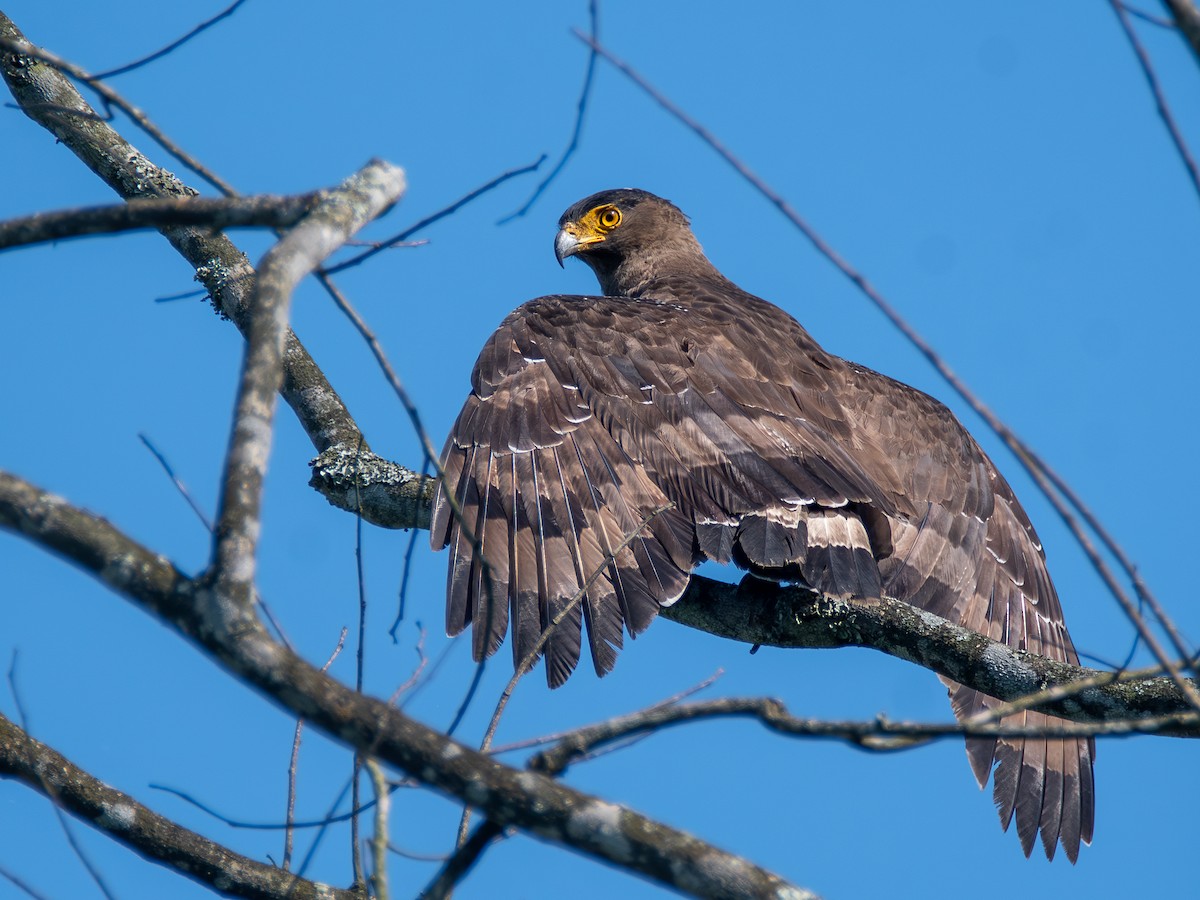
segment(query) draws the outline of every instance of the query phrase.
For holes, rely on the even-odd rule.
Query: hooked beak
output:
[[[559,231],[555,240],[555,254],[560,266],[564,265],[565,259],[581,252],[589,246],[606,240],[604,235],[593,233],[586,228],[582,229],[576,222],[568,222]]]
[[[575,254],[579,248],[580,244],[578,237],[573,232],[568,230],[569,226],[565,226],[557,234],[554,245],[555,255],[560,267],[564,267],[564,263],[565,259]]]

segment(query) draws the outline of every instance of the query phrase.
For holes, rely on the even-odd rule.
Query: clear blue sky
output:
[[[1195,589],[1182,583],[1197,557],[1188,512],[1200,505],[1196,460],[1195,344],[1200,205],[1156,115],[1145,82],[1107,4],[605,3],[601,39],[724,140],[878,287],[981,396],[1068,479],[1116,534],[1185,632],[1200,636]],[[503,171],[563,149],[572,125],[587,52],[568,30],[587,23],[586,2],[317,4],[251,1],[233,17],[162,61],[112,82],[184,146],[244,192],[290,192],[335,183],[375,155],[405,166],[412,186],[403,204],[369,234],[392,234]],[[1166,739],[1103,741],[1098,752],[1096,841],[1076,865],[1021,857],[1015,834],[1001,834],[988,796],[977,791],[957,741],[890,757],[777,738],[750,724],[707,724],[666,733],[572,770],[568,781],[734,849],[831,898],[881,895],[1007,897],[1184,895],[1195,883],[1196,746]],[[524,220],[495,224],[526,200],[536,178],[514,181],[424,233],[428,246],[391,252],[338,279],[382,340],[439,446],[464,396],[477,348],[509,309],[541,293],[595,291],[584,265],[555,266],[551,247],[557,215],[571,202],[603,187],[643,186],[681,205],[713,261],[732,279],[794,313],[825,346],[946,399],[1007,472],[1041,532],[1077,647],[1103,661],[1124,657],[1132,631],[1047,505],[977,420],[877,312],[730,168],[611,68],[601,63],[579,153]],[[192,287],[190,270],[157,235],[43,246],[0,258],[0,375],[5,381],[0,465],[92,509],[193,572],[205,565],[208,537],[136,436],[152,437],[207,509],[213,509],[240,351],[239,336],[198,301],[154,302]],[[33,735],[157,810],[251,856],[280,858],[280,833],[232,830],[149,784],[168,784],[242,820],[281,820],[292,722],[143,613],[26,543],[0,534],[0,663],[19,650],[18,676]],[[948,719],[945,691],[931,673],[870,652],[758,652],[662,621],[628,648],[603,682],[584,669],[553,694],[535,677],[521,684],[497,738],[503,744],[635,709],[725,670],[708,695],[778,695],[800,716]],[[283,408],[267,494],[261,590],[303,654],[321,663],[357,613],[353,521],[306,487],[311,446]],[[4,8],[33,40],[96,72],[159,47],[220,8],[218,3],[12,1]],[[400,643],[388,639],[408,535],[366,528],[369,689],[386,696],[412,672],[419,621],[430,656],[441,654],[444,559],[419,546]],[[379,453],[416,466],[421,458],[408,421],[354,331],[310,284],[298,295],[293,323]],[[458,897],[661,897],[659,889],[520,836],[490,850]],[[19,112],[0,108],[0,217],[113,200],[107,187]],[[44,801],[18,784],[0,783],[0,863],[54,898],[97,896]],[[83,845],[122,899],[207,896],[79,825]],[[1187,137],[1200,148],[1200,70],[1175,35],[1139,24]],[[453,838],[455,807],[415,791],[401,791],[393,807],[394,842],[412,852],[443,853]],[[300,818],[322,817],[348,775],[348,754],[310,731],[301,756]],[[473,673],[464,644],[408,709],[431,725],[446,726]],[[461,736],[476,743],[508,671],[506,651],[491,665]],[[339,884],[349,882],[343,831],[325,841],[309,874]],[[436,867],[394,859],[395,896],[414,896]],[[200,181],[118,116],[117,126],[143,151],[196,186]],[[268,242],[245,233],[237,238],[255,260]],[[353,680],[349,652],[333,671]],[[16,713],[6,687],[0,710]]]

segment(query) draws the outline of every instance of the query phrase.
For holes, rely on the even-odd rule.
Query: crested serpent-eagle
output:
[[[598,193],[571,206],[561,218],[554,248],[559,261],[575,255],[593,268],[605,297],[545,295],[512,311],[484,346],[472,374],[472,389],[445,446],[430,535],[434,549],[450,546],[446,628],[453,635],[472,625],[475,659],[494,653],[511,626],[514,657],[524,659],[549,623],[585,589],[542,648],[550,686],[563,684],[579,660],[584,629],[596,672],[611,670],[625,630],[634,636],[683,594],[693,568],[703,561],[731,562],[762,576],[798,582],[822,594],[868,604],[887,596],[914,605],[1016,647],[1072,664],[1078,662],[1035,530],[1001,473],[946,407],[922,392],[824,351],[791,315],[731,283],[708,261],[680,209],[645,191],[626,189]],[[1081,738],[968,738],[968,757],[981,786],[995,765],[994,796],[1005,829],[1013,818],[1027,856],[1039,832],[1048,857],[1060,841],[1071,861],[1093,836],[1093,740]],[[962,719],[996,702],[966,686],[948,682],[955,714]],[[1050,730],[1054,719],[1026,710],[1002,721]]]

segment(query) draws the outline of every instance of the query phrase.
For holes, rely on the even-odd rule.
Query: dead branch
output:
[[[514,827],[689,894],[712,897],[791,897],[800,900],[814,896],[753,863],[636,812],[562,785],[548,777],[507,767],[410,718],[381,700],[354,692],[274,641],[249,608],[224,598],[202,582],[187,577],[166,559],[128,538],[109,523],[9,473],[0,473],[0,525],[67,559],[184,636],[237,677],[296,716],[302,717],[334,738],[402,770],[438,792],[473,806],[502,827]]]
[[[310,193],[291,197],[267,195],[217,199],[190,197],[133,200],[126,204],[48,212],[0,222],[0,250],[13,247],[88,235],[107,234],[150,228],[191,225],[216,231],[237,226],[288,227],[296,223],[317,201],[319,193]]]
[[[81,769],[53,749],[33,739],[0,714],[0,775],[11,777],[45,796],[74,816],[150,860],[230,896],[266,900],[335,898],[339,900],[362,900],[360,894],[304,879],[278,868],[249,859],[176,824]]]

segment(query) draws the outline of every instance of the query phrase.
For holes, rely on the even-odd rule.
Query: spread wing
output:
[[[1072,664],[1079,664],[1036,532],[1003,476],[947,409],[928,396],[871,371],[852,367],[852,386],[843,394],[863,432],[878,434],[888,447],[911,496],[927,502],[918,516],[888,518],[885,524],[891,549],[879,561],[884,594],[912,604],[1017,648]],[[1072,861],[1076,860],[1081,842],[1091,843],[1094,818],[1093,763],[1096,748],[1092,738],[1033,738],[967,739],[968,758],[982,788],[995,764],[993,796],[1005,830],[1014,818],[1024,852],[1029,855],[1039,831],[1047,857],[1052,858],[1059,840]],[[963,719],[999,705],[999,701],[946,679],[956,717]],[[1059,720],[1028,710],[1002,719],[1000,723],[1052,731]]]
[[[894,506],[832,433],[849,431],[834,403],[826,371],[799,353],[790,380],[766,364],[770,335],[762,335],[763,361],[747,358],[720,318],[674,305],[641,300],[552,296],[529,302],[507,318],[483,349],[472,376],[473,389],[442,452],[446,478],[436,497],[431,531],[433,548],[451,547],[446,627],[455,634],[472,625],[476,658],[495,652],[511,625],[515,657],[524,658],[548,623],[582,591],[578,605],[553,632],[544,651],[550,684],[562,684],[579,659],[584,629],[597,672],[610,670],[625,631],[635,635],[685,590],[691,569],[706,557],[767,571],[787,570],[827,592],[870,600],[880,597],[879,576],[863,524],[851,508],[865,503],[888,509]],[[807,396],[805,415],[798,414],[798,395]]]
[[[564,682],[578,661],[585,631],[597,673],[611,669],[625,632],[635,635],[684,592],[692,567],[706,558],[805,583],[817,591],[869,603],[885,595],[917,605],[1015,646],[1071,662],[1076,661],[1033,529],[995,467],[945,408],[922,393],[826,354],[790,316],[724,282],[685,285],[686,302],[552,296],[529,302],[508,317],[485,346],[472,376],[473,389],[442,452],[446,477],[434,503],[432,547],[450,546],[446,628],[455,634],[471,625],[476,659],[496,651],[510,627],[515,658],[528,654],[549,622],[572,606],[543,649],[551,686]],[[1039,830],[1049,854],[1060,838],[1071,859],[1092,835],[1091,742],[1030,739],[968,742],[970,761],[982,784],[996,762],[995,797],[1005,827],[1013,816],[1027,854]],[[996,702],[959,685],[950,685],[955,713],[962,718]],[[1050,726],[1041,714],[1021,713],[1019,723]],[[669,282],[657,296],[672,296]]]

